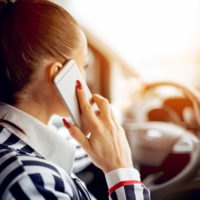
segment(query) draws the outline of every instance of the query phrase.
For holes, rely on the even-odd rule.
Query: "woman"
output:
[[[80,183],[77,179],[73,179],[70,175],[73,163],[74,147],[69,143],[49,128],[46,125],[51,115],[56,114],[67,117],[68,113],[59,96],[53,84],[52,80],[63,66],[69,59],[74,59],[78,65],[79,69],[83,73],[87,58],[87,45],[85,37],[80,27],[68,13],[60,7],[46,0],[30,0],[6,1],[0,0],[0,102],[0,117],[1,121],[0,136],[0,199],[90,199],[87,191]],[[87,100],[80,81],[77,79],[77,95],[79,102],[82,118],[85,121],[82,130],[86,129],[92,133],[88,139],[81,130],[74,125],[64,120],[65,125],[69,130],[71,134],[81,145],[86,151],[96,165],[104,171],[109,189],[110,199],[149,199],[149,190],[140,182],[139,173],[133,167],[130,150],[123,130],[116,122],[110,109],[108,101],[99,95],[93,95],[93,102],[97,103],[100,110],[97,114],[92,111],[91,105]]]

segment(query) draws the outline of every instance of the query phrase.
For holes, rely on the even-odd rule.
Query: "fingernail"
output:
[[[82,89],[82,85],[80,81],[78,79],[76,82],[78,89]]]
[[[67,120],[63,118],[63,122],[66,128],[69,129],[70,128],[70,124],[66,121]]]
[[[95,102],[92,97],[90,100],[91,105],[92,104],[96,103]]]

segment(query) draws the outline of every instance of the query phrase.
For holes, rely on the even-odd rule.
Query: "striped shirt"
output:
[[[5,123],[0,125],[0,199],[21,199],[19,200],[28,199],[56,199],[68,199],[72,200],[76,199],[80,199],[84,200],[91,199],[88,192],[78,179],[73,178],[70,176],[73,163],[72,157],[74,155],[73,144],[71,147],[69,142],[55,133],[45,125],[27,114],[11,106],[4,104],[0,104],[0,119],[3,119],[15,124],[24,131],[24,134],[17,129]],[[120,169],[109,172],[106,177],[109,189],[109,198],[113,200],[117,199],[124,200],[134,200],[146,200],[150,199],[149,190],[140,182],[138,172],[134,169]]]

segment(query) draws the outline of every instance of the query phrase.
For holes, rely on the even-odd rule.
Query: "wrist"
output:
[[[140,175],[138,171],[134,168],[121,168],[109,172],[105,174],[105,176],[110,193],[113,189],[114,188],[116,188],[116,186],[120,186],[121,183],[126,185],[131,184],[137,183],[139,184],[143,184],[140,181]]]
[[[119,165],[115,166],[105,167],[103,170],[104,174],[108,174],[110,172],[120,169],[134,169],[133,165],[131,164],[129,165]]]

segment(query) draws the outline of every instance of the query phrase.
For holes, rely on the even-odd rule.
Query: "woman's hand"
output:
[[[91,135],[88,137],[77,127],[74,125],[65,121],[64,122],[73,138],[75,138],[92,159],[95,165],[102,169],[106,173],[112,170],[119,168],[131,168],[133,167],[130,148],[126,138],[124,130],[116,122],[109,104],[108,100],[97,94],[93,95],[92,102],[98,104],[99,110],[96,114],[93,110],[91,104],[87,99],[85,92],[79,82],[77,89],[77,94],[82,117],[87,120],[85,121],[87,128]]]

